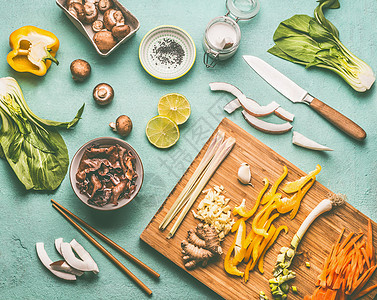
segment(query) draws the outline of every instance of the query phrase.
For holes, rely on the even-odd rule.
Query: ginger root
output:
[[[192,229],[188,231],[187,240],[183,240],[181,243],[182,252],[183,256],[183,260],[187,269],[192,269],[200,265],[203,267],[205,267],[210,259],[223,253],[220,245],[220,241],[216,229],[212,226],[205,226],[201,223],[198,223],[196,230]]]

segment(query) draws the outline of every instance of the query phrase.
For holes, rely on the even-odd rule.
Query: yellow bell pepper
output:
[[[7,54],[7,61],[13,69],[19,72],[28,72],[40,76],[46,75],[47,70],[50,66],[52,61],[57,64],[59,64],[55,57],[57,51],[59,47],[59,41],[53,33],[33,26],[24,26],[14,31],[9,37],[9,41],[12,51]]]
[[[284,180],[288,173],[288,170],[286,166],[284,165],[282,174],[271,187],[269,191],[264,195],[262,200],[261,203],[263,205],[269,202],[274,196],[281,182]]]
[[[321,170],[321,166],[319,165],[317,165],[315,170],[312,171],[308,174],[293,182],[289,182],[283,187],[283,191],[287,193],[292,193],[296,192],[304,186],[308,181],[316,176]]]
[[[233,264],[233,260],[231,257],[231,255],[236,245],[238,232],[237,233],[230,248],[229,248],[224,260],[224,265],[225,271],[229,274],[237,276],[243,277],[244,274],[245,273],[237,269],[237,267]],[[245,231],[246,225],[244,221],[241,221],[239,226],[238,231]]]

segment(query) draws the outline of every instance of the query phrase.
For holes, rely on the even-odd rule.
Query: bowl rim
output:
[[[119,209],[125,206],[133,200],[139,193],[141,189],[144,179],[144,167],[141,159],[137,151],[127,142],[121,139],[114,137],[104,136],[106,137],[101,137],[95,138],[83,144],[75,153],[70,162],[69,173],[69,177],[71,186],[73,191],[79,200],[86,205],[94,209],[101,211],[111,211]],[[78,153],[83,149],[88,147],[96,142],[103,140],[103,139],[107,139],[114,140],[115,143],[124,144],[132,151],[136,158],[140,163],[141,169],[139,173],[138,171],[138,176],[141,177],[140,185],[137,188],[132,196],[124,203],[120,205],[113,206],[109,209],[102,209],[109,204],[101,207],[90,204],[79,196],[74,188],[74,184],[77,182],[72,182],[73,170],[72,162],[78,158]],[[82,157],[80,157],[80,162]]]
[[[142,39],[139,46],[139,59],[140,63],[145,71],[150,75],[155,78],[166,81],[173,80],[175,80],[182,77],[188,73],[190,71],[194,64],[196,60],[196,46],[194,41],[188,32],[181,28],[177,26],[173,25],[160,25],[158,26],[153,28],[146,33]],[[170,78],[160,77],[150,72],[146,66],[144,66],[143,61],[141,57],[141,51],[144,46],[146,38],[150,36],[153,32],[159,29],[168,29],[168,28],[177,30],[186,35],[191,42],[194,50],[193,59],[192,63],[191,64],[185,72],[178,76],[173,78]]]

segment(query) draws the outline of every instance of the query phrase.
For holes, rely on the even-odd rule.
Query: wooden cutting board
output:
[[[173,238],[167,239],[167,235],[173,225],[173,221],[163,233],[157,228],[198,165],[214,134],[219,130],[225,131],[226,137],[233,136],[236,140],[236,145],[214,174],[205,189],[218,185],[223,185],[226,192],[225,196],[231,199],[229,203],[232,208],[240,203],[245,197],[248,210],[252,207],[258,194],[263,187],[262,178],[267,177],[272,184],[282,173],[283,165],[287,165],[289,171],[287,177],[281,186],[288,181],[294,181],[306,174],[301,170],[225,117],[155,215],[139,237],[145,242],[221,296],[227,299],[257,299],[259,292],[264,290],[271,300],[269,289],[268,280],[272,277],[271,273],[279,250],[283,246],[289,246],[292,238],[305,218],[313,208],[331,192],[319,182],[324,175],[326,168],[317,176],[317,180],[307,194],[303,200],[297,216],[291,221],[287,215],[280,216],[274,223],[276,228],[285,223],[289,228],[288,234],[281,234],[275,243],[266,254],[264,266],[265,271],[263,275],[256,271],[251,272],[249,281],[245,284],[242,278],[228,275],[223,269],[223,261],[225,254],[217,261],[212,263],[205,268],[199,268],[189,271],[185,269],[182,260],[180,242],[187,237],[187,230],[196,227],[198,220],[194,219],[191,212],[187,215]],[[302,254],[296,256],[291,268],[297,273],[297,278],[291,283],[299,289],[299,296],[289,292],[289,299],[302,299],[305,295],[313,293],[317,276],[320,272],[324,261],[340,233],[342,228],[346,228],[346,233],[351,231],[367,233],[367,217],[350,205],[346,204],[318,218],[311,226],[300,244],[298,251]],[[238,168],[242,162],[248,163],[252,170],[253,182],[255,187],[241,185],[237,179]],[[226,254],[235,235],[230,233],[221,244]],[[377,249],[377,224],[373,221],[374,245]],[[205,197],[202,193],[194,204],[193,209],[197,207],[198,203]],[[377,283],[377,273],[370,280],[369,285]],[[247,233],[251,230],[250,219],[247,225]],[[366,299],[372,299],[376,292],[372,292]],[[310,261],[310,269],[305,266],[305,261]],[[317,162],[313,161],[313,165],[310,171],[315,168]]]

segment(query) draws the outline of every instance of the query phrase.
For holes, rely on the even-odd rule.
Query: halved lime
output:
[[[146,134],[148,139],[150,143],[159,148],[168,148],[174,145],[178,140],[180,135],[179,130],[177,124],[168,117],[159,115],[149,120],[146,127]]]
[[[191,109],[190,104],[186,97],[180,94],[176,93],[171,93],[161,97],[158,104],[158,111],[159,115],[166,116],[172,120],[178,125],[185,123],[189,117],[191,113]]]

